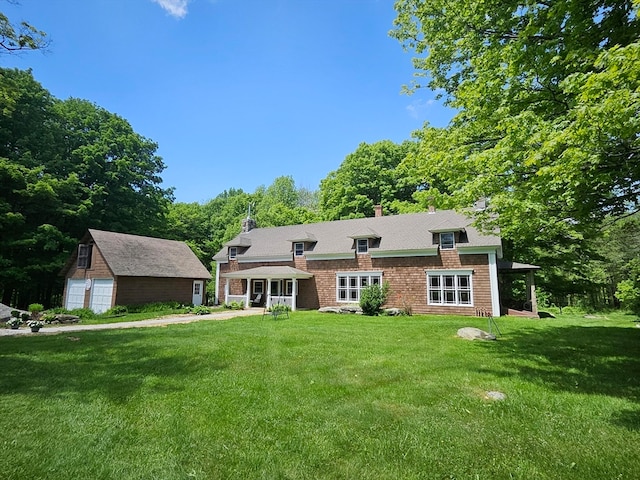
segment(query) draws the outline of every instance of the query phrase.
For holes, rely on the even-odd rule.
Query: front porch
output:
[[[245,307],[258,306],[269,308],[273,305],[287,305],[293,311],[297,310],[298,281],[312,278],[313,274],[292,267],[282,266],[274,266],[272,267],[259,267],[221,274],[225,279],[224,300],[226,304],[233,302],[244,303]],[[244,280],[244,292],[240,294],[230,292],[230,283],[232,279]]]

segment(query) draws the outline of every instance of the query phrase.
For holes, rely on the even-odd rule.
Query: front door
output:
[[[202,305],[203,301],[203,286],[204,282],[200,280],[195,280],[193,283],[193,289],[192,302],[194,306]]]

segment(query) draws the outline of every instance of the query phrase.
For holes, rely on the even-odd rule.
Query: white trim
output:
[[[426,289],[427,305],[443,307],[474,307],[473,270],[465,269],[453,270],[442,269],[438,270],[425,270],[426,278]],[[442,275],[455,276],[455,281],[454,290],[456,299],[455,303],[445,303],[443,297],[439,303],[431,301],[430,281],[429,276],[444,276]],[[468,276],[469,282],[470,303],[458,303],[458,293],[459,292],[457,278],[459,276]],[[445,288],[441,284],[440,291],[441,291]]]
[[[305,255],[307,260],[330,260],[353,259],[353,251],[348,253],[339,253],[317,254],[312,254],[308,253]]]
[[[371,280],[371,277],[379,277],[379,284],[381,285],[384,279],[382,271],[362,271],[352,270],[354,271],[338,272],[335,273],[336,283],[336,303],[358,303],[361,289],[374,284]],[[346,277],[347,284],[342,289],[346,291],[346,296],[349,298],[340,299],[340,292],[341,288],[339,281],[340,277]],[[350,286],[350,278],[356,278],[356,286]],[[367,278],[367,285],[363,286],[361,278]],[[357,298],[351,298],[350,292],[354,291]]]
[[[458,243],[457,248],[459,254],[486,254],[495,253],[498,247],[492,246],[471,246],[467,247],[462,244]]]
[[[493,317],[499,317],[501,312],[500,311],[499,286],[498,282],[497,261],[495,252],[488,253],[489,271],[491,292],[492,314]]]
[[[228,256],[229,260],[233,260],[237,259],[238,253],[238,247],[234,246],[230,246],[229,248],[228,246]]]
[[[455,233],[451,231],[442,231],[444,232],[439,232],[439,245],[441,250],[453,250],[456,248]],[[444,247],[443,244],[443,235],[451,235],[451,242],[450,246]]]
[[[379,250],[371,249],[369,252],[372,258],[391,258],[408,257],[431,256],[438,256],[438,249],[436,248],[426,250],[422,249],[410,250]]]
[[[369,251],[369,238],[357,238],[356,241],[356,250],[358,254],[367,254]],[[363,248],[363,250],[361,250],[361,249],[361,244]]]
[[[296,257],[300,257],[304,256],[304,251],[305,243],[303,242],[294,242],[293,244],[294,256]],[[297,246],[300,245],[302,246],[301,253],[298,254],[297,251]]]
[[[215,305],[219,305],[219,295],[218,295],[220,283],[220,262],[216,262],[216,268],[215,283],[214,304]]]

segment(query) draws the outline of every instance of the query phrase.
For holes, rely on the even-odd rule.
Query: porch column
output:
[[[534,272],[529,270],[526,275],[526,283],[527,301],[530,301],[532,313],[537,314],[538,312],[538,308],[536,294],[535,289]]]
[[[267,278],[266,283],[267,294],[266,299],[266,305],[265,303],[266,308],[270,308],[271,306],[271,283],[272,279],[271,278]]]
[[[247,308],[251,307],[250,291],[251,279],[250,277],[246,279],[247,283],[246,285],[245,300],[245,308]]]
[[[230,282],[229,278],[227,278],[226,277],[225,282],[224,294],[225,302],[223,303],[228,304],[229,288],[229,282]]]
[[[499,291],[498,283],[497,262],[497,257],[496,252],[492,252],[488,254],[489,279],[491,295],[492,315],[494,317],[499,317],[501,314],[500,308]]]
[[[297,301],[297,279],[293,277],[292,282],[292,305],[291,307],[292,311],[296,311]]]
[[[214,295],[214,305],[219,305],[219,297],[220,275],[220,262],[216,262],[215,286]]]

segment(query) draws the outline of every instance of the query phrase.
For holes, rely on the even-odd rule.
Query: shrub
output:
[[[69,311],[67,313],[77,316],[82,319],[84,320],[88,319],[92,319],[96,317],[96,315],[91,309],[87,308],[77,308]]]
[[[233,301],[233,302],[223,305],[226,307],[224,308],[235,310],[240,310],[244,309],[244,302],[237,302]]]
[[[211,311],[208,307],[203,305],[198,305],[200,306],[196,306],[189,308],[189,313],[191,313],[197,315],[204,315],[209,314],[212,312]]]
[[[125,306],[121,305],[117,305],[112,307],[105,312],[105,316],[113,316],[126,315],[128,312],[128,308]]]
[[[360,306],[364,315],[372,316],[380,314],[382,305],[384,305],[387,299],[389,292],[389,283],[385,281],[382,285],[378,284],[370,285],[360,291]]]

